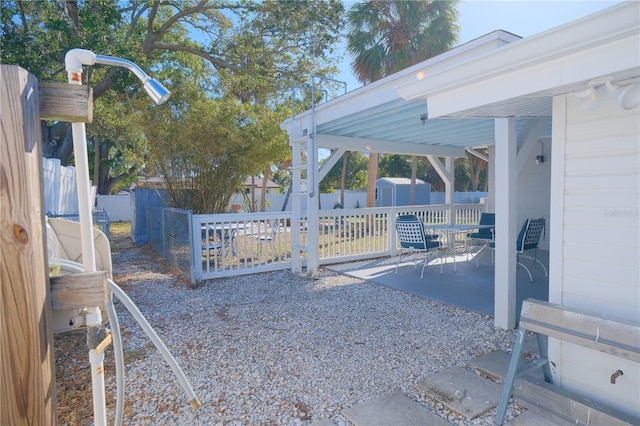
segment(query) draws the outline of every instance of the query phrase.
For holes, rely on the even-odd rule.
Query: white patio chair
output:
[[[424,275],[424,270],[428,263],[430,257],[442,244],[437,240],[437,236],[426,233],[422,221],[414,215],[400,215],[396,221],[396,227],[397,233],[401,247],[396,266],[396,274],[403,255],[404,253],[423,254],[421,277],[422,279]],[[442,273],[442,259],[440,263]],[[414,265],[417,269],[418,262]]]

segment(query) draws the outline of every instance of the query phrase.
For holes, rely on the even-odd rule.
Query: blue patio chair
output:
[[[481,249],[478,252],[478,254],[490,243],[494,242],[495,236],[495,228],[479,228],[477,232],[469,233],[466,236],[465,244],[467,253],[469,252],[469,247],[472,245],[482,245]],[[478,225],[495,225],[495,213],[486,213],[482,212]]]
[[[517,255],[516,260],[518,266],[522,266],[527,272],[530,278],[530,282],[534,282],[530,270],[519,260],[522,258],[530,259],[538,263],[542,267],[546,277],[548,277],[548,273],[546,268],[542,262],[537,257],[537,251],[541,237],[545,234],[546,223],[546,219],[544,217],[536,219],[528,218],[525,221],[517,239],[516,246]],[[523,254],[528,251],[534,251],[534,257]],[[495,250],[495,243],[491,242],[488,247]]]
[[[548,273],[546,268],[542,262],[537,257],[537,251],[540,239],[545,233],[546,225],[546,221],[544,217],[536,219],[528,218],[525,222],[522,229],[519,234],[517,242],[517,263],[524,268],[528,272],[531,282],[533,282],[532,276],[528,268],[524,264],[520,262],[520,257],[530,259],[539,264],[543,269],[546,277],[548,277]],[[523,255],[527,251],[534,251],[534,257]]]
[[[421,272],[421,278],[423,278],[425,266],[427,266],[430,255],[441,246],[441,243],[437,240],[438,236],[425,233],[423,222],[414,215],[400,215],[396,221],[396,228],[401,248],[396,265],[396,274],[403,255],[404,253],[424,254],[422,271]],[[442,273],[442,260],[440,263]],[[415,266],[417,269],[417,262]]]

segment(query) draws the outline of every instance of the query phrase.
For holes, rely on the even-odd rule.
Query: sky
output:
[[[458,23],[460,29],[458,45],[469,41],[496,30],[500,29],[522,37],[527,37],[604,9],[621,1],[571,0],[537,0],[507,1],[465,0],[460,4]],[[362,85],[351,74],[350,66],[351,58],[346,54],[340,66],[341,72],[335,79],[347,82],[348,92]],[[345,1],[345,7],[349,8],[354,1]]]

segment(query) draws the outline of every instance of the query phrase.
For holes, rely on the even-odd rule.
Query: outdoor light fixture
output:
[[[428,119],[428,114],[425,113],[425,114],[420,115],[420,119],[422,123],[423,126],[425,123]]]
[[[630,110],[634,109],[640,105],[640,83],[633,82],[636,78],[625,81],[614,82],[612,76],[607,76],[601,78],[590,80],[587,87],[585,89],[574,92],[576,99],[582,104],[590,108],[595,108],[600,102],[605,94],[609,94],[613,96],[618,106],[625,110]]]
[[[597,94],[595,88],[591,85],[590,84],[587,88],[579,91],[574,92],[576,99],[580,102],[594,102],[597,98]]]
[[[536,156],[536,164],[540,165],[538,164],[544,163],[544,157],[543,153],[544,147],[543,142],[539,140],[538,142],[540,143],[541,147],[540,151],[540,155]]]
[[[640,104],[640,83],[633,83],[623,86],[618,86],[616,90],[616,100],[618,104],[622,109],[627,110],[631,110],[637,108]]]

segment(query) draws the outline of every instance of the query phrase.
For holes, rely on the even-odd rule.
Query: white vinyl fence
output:
[[[364,208],[366,205],[366,190],[346,190],[345,195],[344,208],[349,209]],[[454,204],[477,204],[482,202],[482,200],[488,197],[488,192],[454,192]],[[278,212],[282,210],[286,198],[286,194],[267,194],[265,212]],[[320,194],[320,209],[325,210],[332,209],[336,203],[340,202],[340,192],[336,191],[332,193],[324,193]],[[231,211],[235,212],[238,207],[246,213],[250,210],[244,198],[241,194],[237,194],[229,201],[232,207]],[[445,192],[431,192],[430,205],[445,204]],[[291,196],[284,211],[292,211]],[[256,195],[256,206],[259,207],[260,201],[259,192]],[[303,199],[302,209],[306,211],[306,199]]]
[[[292,268],[291,246],[299,242],[292,241],[292,227],[294,223],[289,212],[192,215],[186,210],[180,216],[175,209],[159,209],[155,212],[149,211],[154,217],[149,219],[150,233],[155,235],[152,245],[162,253],[171,253],[173,263],[184,271],[195,282],[216,278]],[[396,255],[398,247],[395,230],[395,219],[400,214],[416,214],[428,225],[448,223],[449,205],[424,205],[417,206],[358,209],[333,209],[320,211],[319,230],[320,265]],[[477,224],[484,205],[455,205],[455,223],[460,224]],[[308,245],[306,225],[299,228],[303,245]],[[171,215],[161,213],[170,210]]]
[[[75,172],[75,168],[61,166],[60,160],[43,158],[43,185],[45,200],[45,213],[50,214],[60,215],[75,214],[79,213]]]

